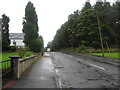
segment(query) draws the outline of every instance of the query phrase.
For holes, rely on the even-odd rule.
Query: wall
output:
[[[40,54],[36,55],[24,58],[20,59],[18,58],[20,57],[16,56],[10,57],[12,60],[14,64],[13,68],[14,66],[14,72],[13,75],[14,73],[14,78],[15,78],[19,79],[22,74],[23,73],[24,73],[27,68],[28,68],[38,60],[40,56]]]
[[[11,39],[10,43],[11,41],[10,46],[14,46],[13,43],[14,40],[15,40],[16,44],[16,46],[20,46],[24,47],[26,45],[24,44],[22,39],[15,39]]]

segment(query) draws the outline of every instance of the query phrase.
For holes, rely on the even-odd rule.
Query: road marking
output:
[[[98,66],[94,64],[88,63],[91,65],[95,67],[100,68],[100,69],[105,70],[103,67]]]
[[[107,70],[104,68],[91,63],[87,63],[90,64],[92,66],[93,66],[100,69],[109,73],[112,74],[112,72]]]

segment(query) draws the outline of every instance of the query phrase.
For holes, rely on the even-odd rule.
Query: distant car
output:
[[[47,52],[50,52],[50,48],[47,48]]]

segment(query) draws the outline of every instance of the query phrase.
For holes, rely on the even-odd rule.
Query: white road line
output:
[[[107,72],[111,74],[112,74],[112,72],[107,70],[104,68],[91,63],[87,63],[90,65],[102,70]]]

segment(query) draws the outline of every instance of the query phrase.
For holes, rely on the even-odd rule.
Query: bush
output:
[[[43,48],[43,40],[40,38],[36,38],[38,39],[34,39],[32,42],[30,46],[30,50],[34,52],[42,52]]]
[[[21,58],[24,57],[25,53],[27,52],[26,48],[21,47],[17,49],[17,53],[19,53],[19,55]]]
[[[77,48],[78,50],[78,52],[86,53],[90,51],[90,49],[93,49],[91,47],[87,47],[83,45],[82,45]]]
[[[21,58],[30,56],[34,55],[34,53],[29,51],[29,48],[27,47],[21,47],[17,49],[17,53],[19,53],[19,55]]]
[[[9,50],[12,51],[16,51],[17,50],[17,46],[9,46]]]
[[[34,55],[34,53],[29,51],[28,53],[27,51],[23,57],[28,57]]]

